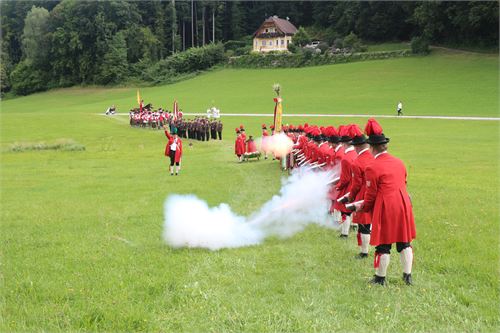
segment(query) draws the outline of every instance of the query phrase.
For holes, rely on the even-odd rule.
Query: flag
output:
[[[141,99],[139,90],[137,90],[137,102],[139,106],[141,103]]]
[[[274,128],[275,132],[279,132],[281,131],[282,121],[282,101],[281,97],[276,97],[278,98],[274,98],[274,100],[276,103],[274,111]]]
[[[173,119],[174,121],[177,120],[177,119],[179,115],[178,104],[176,100],[174,100],[173,111]]]

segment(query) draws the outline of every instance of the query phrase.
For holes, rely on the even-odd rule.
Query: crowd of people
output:
[[[223,123],[219,120],[213,119],[198,116],[192,119],[186,121],[181,119],[179,124],[175,124],[180,126],[183,130],[183,134],[185,138],[193,139],[201,141],[218,140],[216,139],[222,140]]]
[[[134,108],[129,111],[129,118],[130,126],[135,127],[139,127],[155,129],[161,130],[165,124],[170,125],[176,118],[181,119],[183,115],[181,110],[178,112],[177,116],[174,116],[173,113],[167,110],[163,110],[161,107],[154,111],[152,104],[147,104],[146,106],[138,108]]]
[[[356,258],[361,259],[368,258],[370,246],[375,247],[374,263],[375,273],[371,283],[385,285],[392,244],[396,243],[396,249],[400,254],[401,263],[403,267],[403,280],[407,285],[412,285],[412,276],[413,250],[410,243],[416,237],[416,232],[410,197],[406,189],[407,172],[403,162],[387,152],[389,140],[385,135],[379,123],[374,119],[369,119],[363,132],[357,124],[321,127],[307,124],[295,126],[291,125],[283,126],[282,130],[293,142],[293,150],[285,156],[274,156],[282,161],[285,169],[304,168],[308,170],[339,170],[341,175],[331,181],[328,196],[331,203],[328,212],[334,222],[340,224],[340,239],[347,239],[351,229],[356,230],[359,252]],[[235,153],[241,162],[241,156],[255,149],[247,139],[242,125],[236,131]],[[262,143],[269,135],[267,127],[262,125]],[[271,126],[271,136],[275,131]]]
[[[152,105],[149,104],[141,108],[133,108],[129,113],[130,126],[148,128],[162,130],[166,124],[171,132],[175,127],[178,137],[202,141],[216,140],[217,139],[222,140],[223,123],[218,119],[197,116],[193,119],[184,119],[183,114],[181,110],[175,114],[167,110],[160,109],[153,110]]]

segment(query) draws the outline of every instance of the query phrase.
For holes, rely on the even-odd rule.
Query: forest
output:
[[[499,1],[443,2],[390,2],[360,1],[356,2],[310,1],[188,1],[173,0],[157,1],[110,1],[43,0],[39,1],[1,1],[2,36],[0,77],[2,94],[9,91],[16,95],[23,95],[52,88],[76,85],[113,85],[131,81],[165,81],[169,75],[187,74],[208,68],[225,59],[224,47],[235,42],[251,45],[252,34],[268,16],[275,15],[288,19],[297,27],[304,27],[315,38],[329,43],[353,33],[365,42],[408,41],[417,36],[434,45],[498,49]],[[164,77],[148,79],[145,73],[159,66],[166,69]]]

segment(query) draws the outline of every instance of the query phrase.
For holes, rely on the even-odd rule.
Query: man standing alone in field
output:
[[[403,106],[401,101],[399,101],[397,105],[397,115],[399,116],[403,115],[403,114],[402,110]]]
[[[389,140],[384,134],[380,125],[373,119],[369,119],[364,132],[369,136],[368,141],[375,159],[365,168],[366,190],[362,204],[355,204],[357,211],[370,212],[372,219],[372,226],[370,242],[376,249],[374,262],[375,276],[370,282],[376,284],[385,285],[385,278],[390,259],[391,244],[396,243],[396,248],[400,255],[403,271],[403,280],[408,285],[412,284],[412,275],[413,251],[410,243],[416,236],[416,232],[411,201],[406,189],[407,173],[403,162],[387,153],[387,144]]]
[[[170,158],[170,162],[169,171],[172,176],[174,173],[174,163],[176,167],[177,167],[175,171],[175,175],[177,176],[180,170],[180,165],[182,154],[182,141],[177,135],[177,128],[174,127],[172,130],[172,134],[169,134],[166,124],[164,127],[166,137],[168,138],[168,142],[165,148],[165,156],[168,156]]]

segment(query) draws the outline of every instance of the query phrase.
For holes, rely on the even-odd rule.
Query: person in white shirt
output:
[[[401,101],[399,101],[397,107],[397,115],[399,116],[403,115],[402,109],[403,107],[403,105]]]
[[[179,174],[182,155],[182,141],[177,135],[177,128],[174,127],[171,134],[167,131],[167,127],[165,124],[164,128],[166,137],[168,138],[168,142],[165,148],[165,156],[168,156],[170,159],[170,163],[169,170],[171,175],[174,175],[174,163],[176,167],[175,173],[176,177]]]

